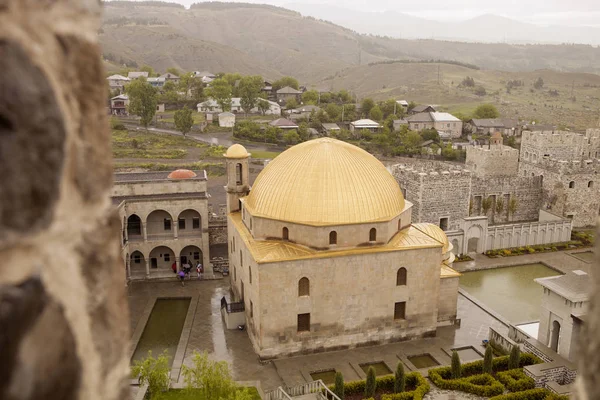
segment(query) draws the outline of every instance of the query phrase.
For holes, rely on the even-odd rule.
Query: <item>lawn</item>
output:
[[[224,163],[195,162],[187,163],[168,163],[170,164],[151,162],[117,162],[113,164],[114,166],[114,170],[118,171],[136,169],[141,169],[149,171],[172,171],[177,169],[206,170],[208,177],[221,176],[225,175],[226,170]]]
[[[160,395],[157,399],[160,400],[203,400],[200,396],[198,390],[194,389],[189,390],[181,389],[172,389],[167,392]],[[254,387],[249,387],[247,388],[252,396],[252,400],[261,400],[258,390]]]
[[[174,111],[169,111],[167,112],[157,112],[156,115],[155,119],[159,122],[174,123]],[[205,118],[203,113],[199,113],[194,111],[192,114],[194,124],[197,124],[204,121],[206,119]]]
[[[255,150],[251,150],[250,152],[253,159],[272,159],[279,155],[280,153],[281,152],[265,151]]]

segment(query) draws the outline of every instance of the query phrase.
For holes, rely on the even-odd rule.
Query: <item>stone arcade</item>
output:
[[[227,150],[228,234],[232,289],[235,299],[244,302],[249,335],[256,351],[262,359],[294,354],[345,348],[435,335],[437,325],[455,320],[459,274],[451,268],[455,256],[443,230],[432,224],[411,224],[411,203],[404,200],[399,185],[381,163],[370,154],[350,144],[329,138],[322,138],[299,144],[279,155],[258,176],[251,190],[248,183],[248,164],[250,155],[242,145],[234,145]]]

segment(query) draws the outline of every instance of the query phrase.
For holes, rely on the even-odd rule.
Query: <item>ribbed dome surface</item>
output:
[[[333,225],[362,223],[388,220],[399,215],[403,211],[405,204],[399,185],[381,162],[365,151],[353,145],[330,138],[321,138],[297,145],[280,154],[259,174],[245,202],[247,209],[254,215],[274,219],[312,225]]]
[[[179,169],[172,172],[168,175],[168,179],[189,179],[194,178],[198,175],[196,173],[190,170],[184,169]]]
[[[230,146],[224,155],[224,157],[229,158],[246,158],[250,156],[250,155],[242,144],[235,144],[231,146]]]

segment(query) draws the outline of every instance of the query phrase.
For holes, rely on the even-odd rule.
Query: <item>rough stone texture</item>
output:
[[[468,146],[466,149],[466,164],[468,169],[474,172],[477,176],[486,177],[509,176],[513,176],[517,174],[518,165],[519,151],[511,147],[500,144],[493,144],[488,146]]]
[[[110,135],[105,114],[105,85],[96,34],[100,23],[100,3],[95,0],[2,0],[0,5],[0,157],[0,256],[3,261],[0,267],[0,399],[57,399],[114,400],[128,398],[128,318],[124,287],[124,267],[119,255],[119,225],[109,199],[109,189],[112,183]]]

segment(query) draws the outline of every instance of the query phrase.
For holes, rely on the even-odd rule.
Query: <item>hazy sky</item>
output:
[[[416,1],[412,0],[244,0],[244,2],[272,4],[282,6],[291,3],[304,3],[323,4],[364,11],[383,11],[392,10],[426,18],[440,20],[458,20],[465,19],[488,13],[506,16],[523,21],[542,24],[554,24],[575,26],[580,25],[600,25],[600,0],[439,0]],[[188,6],[201,0],[167,0]]]

